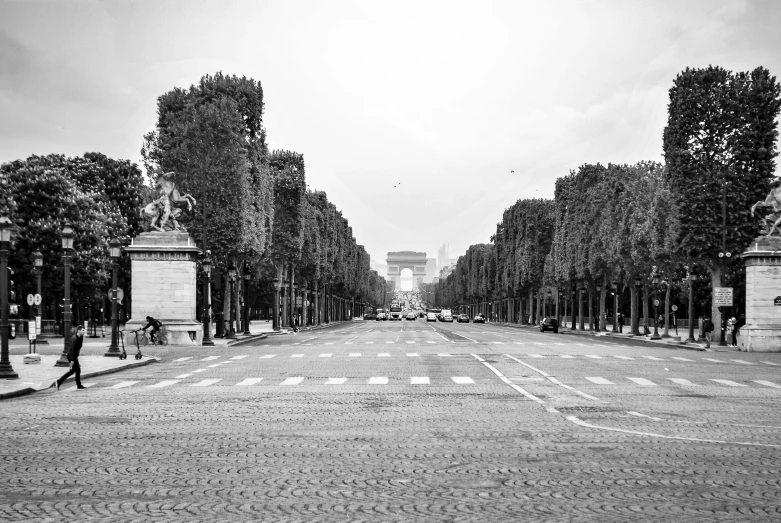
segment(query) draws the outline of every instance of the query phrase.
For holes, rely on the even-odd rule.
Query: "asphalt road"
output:
[[[270,337],[253,346],[218,348],[146,348],[162,362],[85,382],[87,391],[64,389],[0,402],[0,519],[14,521],[164,521],[628,521],[778,521],[781,517],[781,354],[698,352],[625,340],[551,333],[494,325],[416,322],[359,322],[311,332]]]

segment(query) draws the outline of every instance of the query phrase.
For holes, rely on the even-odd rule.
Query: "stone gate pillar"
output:
[[[745,260],[746,274],[746,324],[739,330],[738,345],[740,350],[750,352],[781,352],[781,237],[757,239],[741,257]]]

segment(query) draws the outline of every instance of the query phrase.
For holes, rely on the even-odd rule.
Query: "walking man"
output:
[[[703,325],[704,335],[706,343],[706,348],[710,348],[711,340],[712,333],[714,329],[714,325],[712,321],[707,317],[705,317]]]
[[[68,361],[70,362],[70,370],[55,382],[58,391],[62,383],[70,376],[75,374],[75,381],[77,386],[77,390],[82,390],[86,388],[81,384],[80,367],[78,358],[83,343],[84,325],[79,325],[76,329],[75,334],[71,337],[67,354]]]
[[[619,333],[623,333],[624,317],[622,313],[618,313],[618,325]]]

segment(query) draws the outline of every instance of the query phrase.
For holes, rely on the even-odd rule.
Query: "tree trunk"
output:
[[[589,322],[590,330],[594,331],[595,324],[594,320],[593,311],[593,295],[592,288],[593,287],[589,286],[588,291],[588,308]]]
[[[668,281],[665,294],[664,315],[665,320],[664,323],[664,330],[663,337],[667,338],[670,337],[669,331],[670,321],[670,305],[671,287],[671,283],[672,282]]]
[[[648,327],[649,323],[649,314],[648,291],[648,285],[644,282],[642,286],[642,303],[643,325],[643,335],[647,335],[651,333]]]
[[[639,325],[638,296],[638,291],[636,286],[632,285],[630,287],[630,311],[631,319],[630,330],[632,335],[639,336]]]
[[[578,298],[578,306],[579,326],[579,330],[584,331],[585,329],[584,317],[583,298],[583,290],[578,290],[576,291]]]
[[[712,287],[711,306],[711,320],[714,326],[712,338],[711,342],[720,345],[723,339],[723,333],[722,314],[720,308],[716,305],[715,294],[715,289],[722,286],[721,276],[722,272],[720,267],[716,266],[716,267],[711,268],[711,283]]]
[[[606,320],[606,278],[604,275],[600,287],[600,292],[599,297],[600,301],[599,308],[599,331],[607,331]]]

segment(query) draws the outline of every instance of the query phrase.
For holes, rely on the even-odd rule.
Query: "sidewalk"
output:
[[[24,355],[11,355],[9,359],[14,371],[19,375],[19,379],[13,380],[0,380],[0,400],[11,398],[49,389],[53,392],[57,390],[51,386],[53,382],[68,371],[68,367],[54,367],[59,356],[53,355],[41,355],[41,364],[25,364],[23,361]],[[131,356],[125,360],[100,356],[82,356],[78,357],[82,368],[81,379],[85,381],[91,378],[149,364],[158,361],[158,358],[146,356],[139,360],[135,360]],[[74,383],[73,377],[69,377],[63,386]]]

